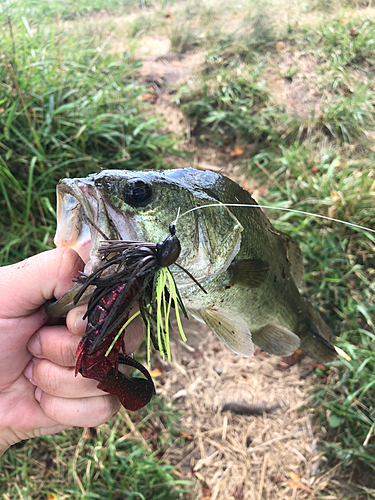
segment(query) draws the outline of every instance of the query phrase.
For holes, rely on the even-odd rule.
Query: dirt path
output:
[[[326,483],[319,477],[320,461],[317,449],[317,434],[312,425],[311,410],[303,409],[308,403],[308,383],[300,378],[301,368],[296,366],[285,372],[277,369],[278,359],[259,352],[253,358],[247,359],[237,356],[220,343],[206,327],[195,322],[187,326],[189,340],[188,346],[183,346],[181,340],[174,341],[172,367],[159,383],[158,393],[172,399],[184,412],[184,422],[193,441],[181,451],[177,445],[167,452],[167,458],[172,459],[185,476],[193,475],[206,491],[206,496],[212,500],[242,499],[281,499],[294,488],[289,476],[294,477],[298,489],[296,498],[304,499],[309,497],[309,492],[323,488]],[[263,413],[257,416],[236,414],[230,411],[222,412],[223,405],[229,402],[243,402],[264,408],[281,407],[270,413]]]

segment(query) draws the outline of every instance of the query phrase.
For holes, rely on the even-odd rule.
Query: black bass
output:
[[[186,308],[194,317],[207,324],[223,343],[242,356],[253,356],[254,344],[271,354],[286,357],[299,347],[308,355],[322,363],[332,361],[336,353],[329,341],[330,330],[308,301],[302,297],[298,289],[303,279],[303,267],[301,251],[297,243],[284,233],[275,229],[264,213],[258,208],[217,206],[218,203],[256,204],[250,194],[234,182],[220,174],[189,168],[163,171],[140,171],[109,170],[80,179],[63,179],[58,186],[58,225],[55,240],[56,246],[74,248],[85,261],[88,274],[103,264],[99,248],[104,238],[151,242],[164,241],[168,236],[170,223],[176,220],[178,212],[182,214],[196,207],[212,205],[181,216],[176,223],[176,233],[181,245],[181,253],[176,263],[186,268],[202,286],[206,293],[192,281],[188,275],[175,265],[170,267]],[[59,302],[60,312],[71,308],[71,295],[68,291],[67,299]]]

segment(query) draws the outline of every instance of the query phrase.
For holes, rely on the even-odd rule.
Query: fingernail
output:
[[[35,399],[36,399],[39,403],[41,398],[42,392],[42,391],[40,387],[37,387],[34,394]]]
[[[70,329],[72,333],[81,335],[85,332],[87,324],[87,319],[83,320],[83,317],[87,309],[87,305],[85,306],[81,306],[72,310],[68,315],[67,320],[67,325],[69,329]]]
[[[82,319],[84,314],[79,314],[76,319],[74,325],[74,327],[75,331],[81,333],[79,332],[85,331],[87,323],[87,321]]]
[[[40,356],[42,355],[42,351],[41,346],[40,337],[38,333],[35,333],[30,339],[27,345],[29,352],[35,356]]]
[[[24,376],[33,384],[34,384],[33,379],[33,361],[31,360],[26,367],[23,372]]]

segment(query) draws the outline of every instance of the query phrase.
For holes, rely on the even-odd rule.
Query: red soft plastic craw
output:
[[[110,312],[116,300],[121,300],[121,293],[125,288],[126,284],[124,282],[102,296],[88,315],[88,323],[85,334],[81,340],[76,353],[76,375],[79,373],[84,377],[99,381],[98,388],[104,391],[117,396],[124,408],[134,411],[146,406],[155,393],[155,389],[151,376],[145,367],[130,356],[124,355],[125,351],[124,332],[118,338],[107,356],[106,355],[121,327],[120,325],[99,341],[96,346],[92,349],[93,344],[99,334],[99,328]],[[144,374],[146,378],[129,378],[118,370],[118,363],[134,367]],[[131,289],[123,301],[123,309],[133,298],[134,289]]]

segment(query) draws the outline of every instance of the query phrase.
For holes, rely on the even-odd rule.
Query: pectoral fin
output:
[[[253,260],[249,259],[238,261],[231,264],[227,270],[231,273],[231,277],[228,286],[239,285],[254,288],[260,287],[266,280],[269,270],[269,263],[260,259]]]
[[[238,354],[245,357],[253,356],[254,348],[251,338],[251,334],[244,320],[240,317],[232,315],[223,310],[214,308],[208,308],[198,311],[203,320],[207,325],[218,337],[225,345]]]
[[[293,353],[300,345],[300,338],[295,334],[286,328],[272,323],[270,323],[257,330],[252,332],[252,338],[254,343],[263,350],[271,354],[281,356],[287,356]]]

